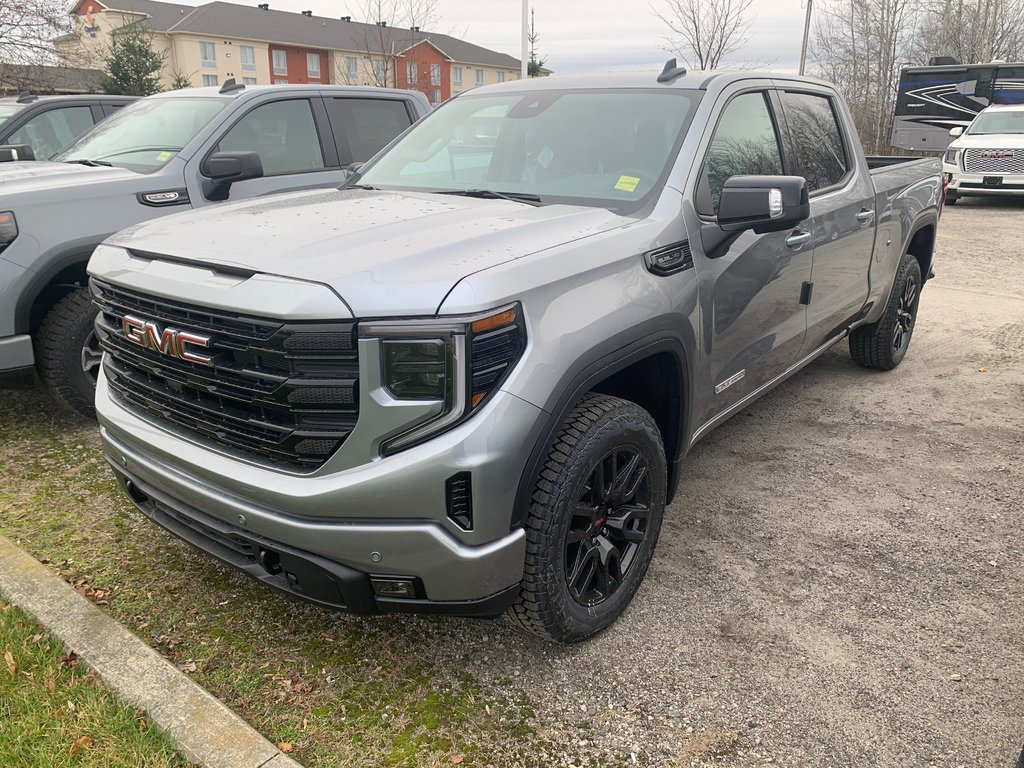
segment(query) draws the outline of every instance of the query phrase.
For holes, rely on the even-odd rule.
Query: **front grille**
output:
[[[290,322],[230,313],[147,295],[94,279],[90,282],[93,298],[100,310],[96,328],[105,355],[104,368],[111,389],[126,407],[146,417],[174,425],[203,441],[219,445],[256,462],[298,471],[310,471],[322,465],[345,441],[358,420],[358,355],[356,322],[350,320],[329,323],[314,321]],[[192,332],[210,338],[209,346],[195,349],[211,359],[211,365],[188,361],[133,342],[124,333],[122,322],[125,314],[156,323],[158,328]]]
[[[963,164],[965,172],[980,174],[1024,174],[1024,149],[968,149],[964,151]]]

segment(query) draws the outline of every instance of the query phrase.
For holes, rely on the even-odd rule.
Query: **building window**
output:
[[[385,85],[386,83],[386,61],[383,59],[374,59],[374,69],[376,78],[378,84]]]
[[[415,84],[417,81],[418,68],[416,62],[407,62],[407,82],[410,84]]]
[[[358,61],[356,57],[346,57],[345,61],[346,65],[346,77],[350,84],[355,83],[358,78]]]
[[[439,86],[441,83],[441,64],[431,64],[430,69],[431,85],[435,86]]]
[[[244,71],[256,71],[255,54],[255,49],[251,46],[239,46],[239,50],[241,65],[241,69]]]
[[[431,92],[431,103],[436,105],[436,104],[440,103],[440,88],[433,88]]]
[[[275,79],[274,82],[275,85],[288,84],[289,81],[286,79]]]
[[[462,87],[462,67],[454,67],[452,70],[452,81],[454,87]]]
[[[205,68],[216,68],[216,63],[215,44],[211,42],[199,42],[200,50],[201,66]]]
[[[307,69],[308,78],[320,79],[321,73],[321,58],[319,53],[306,53]]]
[[[273,72],[276,75],[288,75],[287,60],[287,55],[285,51],[281,50],[272,50]]]
[[[203,86],[218,86],[218,76],[216,75],[203,74],[202,76]]]
[[[247,86],[252,85],[257,85],[257,78],[247,76],[242,78],[243,84]]]
[[[479,86],[484,84],[484,69],[475,69],[475,84]]]
[[[505,80],[505,72],[500,70],[497,74],[497,82],[501,83],[506,81]]]

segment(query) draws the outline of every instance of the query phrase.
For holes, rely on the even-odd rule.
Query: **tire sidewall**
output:
[[[889,332],[888,343],[888,351],[893,367],[899,364],[905,357],[912,341],[917,322],[917,318],[923,285],[920,267],[916,259],[908,253],[900,267],[898,276],[887,312],[889,316],[886,325]],[[910,276],[916,280],[917,288],[912,310],[912,317],[910,330],[906,333],[906,340],[901,349],[897,351],[892,346],[892,333],[898,320],[896,315],[903,292]]]

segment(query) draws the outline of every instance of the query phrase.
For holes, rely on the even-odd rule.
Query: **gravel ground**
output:
[[[670,506],[649,575],[632,607],[614,628],[582,648],[554,651],[534,644],[521,654],[525,684],[565,739],[578,719],[594,724],[579,752],[612,749],[643,765],[956,766],[1013,767],[1024,743],[1024,365],[1024,202],[964,200],[943,214],[934,279],[925,290],[909,356],[897,371],[879,374],[854,367],[843,344],[709,436],[689,454],[679,495]]]
[[[633,605],[612,629],[581,647],[556,647],[523,635],[504,623],[399,616],[369,621],[302,607],[295,634],[330,621],[340,637],[367,635],[399,663],[413,660],[431,670],[463,670],[486,695],[524,699],[532,706],[531,728],[517,731],[497,723],[492,742],[502,757],[494,766],[750,766],[754,765],[1013,768],[1024,742],[1024,511],[1024,264],[1019,245],[1024,229],[1024,201],[964,201],[944,213],[937,250],[937,277],[924,291],[919,321],[908,357],[898,370],[883,374],[854,367],[843,344],[707,437],[688,457],[679,494],[669,509],[648,578]],[[262,623],[271,599],[266,590],[238,577],[227,583]],[[222,570],[201,555],[180,554],[166,536],[169,569],[181,559],[200,580]],[[92,427],[71,437],[87,448],[97,444]],[[103,504],[102,514],[121,515],[122,505]],[[443,686],[445,673],[434,672],[433,685]]]

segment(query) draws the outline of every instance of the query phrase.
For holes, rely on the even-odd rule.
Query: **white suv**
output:
[[[988,107],[980,113],[966,130],[958,127],[951,130],[951,135],[956,137],[947,150],[943,162],[943,170],[949,183],[946,202],[953,205],[961,196],[982,195],[1024,195],[1024,105],[998,105]]]

